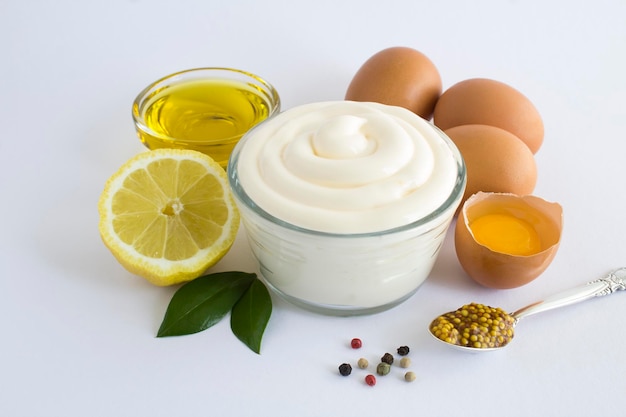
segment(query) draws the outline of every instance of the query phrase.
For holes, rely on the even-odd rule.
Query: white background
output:
[[[622,1],[363,1],[318,0],[307,5],[288,1],[32,1],[4,0],[0,5],[0,222],[0,416],[254,416],[395,415],[446,416],[466,414],[489,416],[624,416],[626,384],[626,292],[527,318],[518,325],[514,342],[505,350],[488,354],[463,354],[440,345],[426,333],[431,318],[473,300],[513,310],[626,265],[625,172],[626,144],[626,4]],[[527,286],[502,292],[476,286],[460,269],[449,235],[432,275],[413,298],[393,310],[369,317],[333,318],[302,311],[276,298],[260,356],[251,352],[232,335],[227,320],[200,334],[158,340],[155,335],[174,288],[157,288],[123,270],[101,242],[97,228],[97,201],[107,178],[126,160],[143,149],[134,132],[130,106],[137,93],[151,81],[178,70],[204,66],[228,66],[255,72],[273,83],[281,95],[284,109],[314,101],[342,99],[351,77],[365,60],[380,49],[397,45],[414,47],[429,56],[441,71],[445,88],[468,77],[488,77],[508,83],[530,97],[543,116],[546,128],[545,143],[536,156],[540,177],[534,194],[563,205],[565,224],[561,246],[554,262],[541,277]],[[372,362],[401,345],[410,345],[416,382],[404,383],[400,367],[371,388],[362,383],[364,372],[356,369],[348,379],[338,376],[337,365],[364,356]],[[231,252],[213,270],[254,270],[255,266],[241,234]],[[348,347],[351,337],[361,337],[365,346],[358,352]]]

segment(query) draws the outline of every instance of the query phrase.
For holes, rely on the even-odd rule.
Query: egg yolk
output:
[[[479,217],[470,223],[470,227],[476,241],[494,251],[515,255],[529,255],[537,253],[541,250],[541,245],[540,238],[537,232],[528,222],[510,215],[502,214],[489,214]]]

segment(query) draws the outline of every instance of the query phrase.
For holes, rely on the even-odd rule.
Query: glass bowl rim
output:
[[[257,215],[265,220],[291,231],[309,235],[343,239],[350,238],[362,238],[386,236],[409,231],[420,227],[429,223],[454,207],[454,213],[463,197],[467,181],[467,174],[465,162],[460,152],[452,140],[439,128],[429,121],[427,122],[445,143],[452,153],[456,162],[457,170],[456,180],[450,193],[441,205],[424,217],[409,223],[395,227],[377,231],[357,233],[337,233],[306,228],[279,219],[258,206],[248,195],[243,187],[239,184],[237,173],[237,165],[241,148],[257,129],[261,128],[265,124],[265,120],[248,131],[237,144],[232,152],[227,165],[227,174],[231,190],[235,198]]]
[[[269,119],[280,112],[281,108],[281,98],[276,88],[264,78],[254,73],[236,68],[226,67],[198,67],[178,71],[162,77],[150,83],[137,94],[132,104],[132,117],[136,127],[146,133],[164,140],[173,141],[180,141],[180,139],[176,138],[156,132],[146,125],[142,112],[146,104],[146,99],[152,95],[153,91],[158,91],[178,82],[177,79],[192,74],[204,72],[215,73],[215,76],[198,77],[197,79],[216,80],[228,80],[229,78],[225,76],[219,76],[220,73],[225,74],[235,74],[246,77],[251,81],[256,81],[255,85],[260,86],[265,90],[265,100],[270,108],[267,118]],[[239,135],[226,138],[224,140],[238,139]],[[170,80],[174,82],[170,84],[165,83]]]

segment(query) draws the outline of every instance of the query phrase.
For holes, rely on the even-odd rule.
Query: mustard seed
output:
[[[515,319],[510,315],[500,308],[495,308],[475,303],[470,303],[454,311],[446,313],[436,318],[430,325],[430,330],[433,335],[445,342],[456,345],[480,348],[499,347],[507,344],[513,339],[514,333]]]

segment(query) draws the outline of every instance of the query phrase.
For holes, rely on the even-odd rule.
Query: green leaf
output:
[[[222,272],[206,275],[198,278],[185,284],[176,291],[168,306],[162,323],[157,333],[157,337],[175,336],[184,335],[200,332],[212,326],[221,320],[232,308],[256,279],[256,274],[240,272]]]
[[[258,279],[255,279],[245,293],[232,309],[231,318],[231,329],[238,339],[248,346],[252,350],[260,355],[260,348],[263,334],[271,315],[272,309],[272,302],[268,291],[264,284]]]

